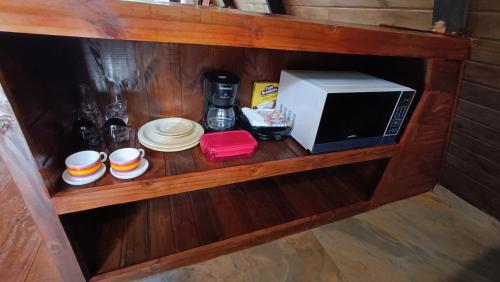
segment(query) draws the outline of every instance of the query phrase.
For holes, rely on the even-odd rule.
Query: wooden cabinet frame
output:
[[[382,158],[391,158],[369,203],[332,212],[327,212],[254,232],[100,275],[92,279],[122,279],[126,277],[135,277],[204,259],[260,243],[357,213],[397,200],[430,190],[436,183],[443,154],[449,135],[449,130],[456,101],[458,83],[461,77],[462,61],[468,56],[469,40],[435,34],[378,27],[364,27],[348,25],[327,25],[305,22],[286,16],[256,15],[239,11],[223,11],[218,9],[185,7],[178,5],[161,5],[116,1],[29,1],[0,1],[0,31],[32,34],[193,44],[334,53],[426,58],[425,88],[418,104],[399,143],[395,145],[270,161],[225,168],[214,171],[222,177],[206,180],[207,172],[203,171],[177,175],[150,181],[135,182],[116,186],[76,192],[65,192],[51,196],[45,185],[16,116],[16,112],[8,98],[16,93],[9,93],[9,81],[0,73],[0,129],[0,153],[13,177],[32,216],[62,276],[65,281],[80,281],[85,279],[58,215],[116,204],[147,199],[283,174]],[[150,193],[133,194],[146,186]],[[164,189],[166,183],[173,185],[171,189]]]

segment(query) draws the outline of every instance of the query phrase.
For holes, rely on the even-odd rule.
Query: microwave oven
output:
[[[312,153],[317,153],[386,144],[396,143],[398,135],[404,122],[416,92],[416,90],[369,75],[357,72],[319,71],[300,71],[282,70],[280,80],[276,107],[292,125],[291,136],[306,149]]]

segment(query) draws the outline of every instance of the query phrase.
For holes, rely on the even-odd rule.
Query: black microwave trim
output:
[[[327,97],[333,100],[325,102],[312,151],[312,153],[317,153],[354,148],[396,143],[399,135],[406,123],[405,121],[415,96],[416,91],[383,91],[363,92],[341,93],[329,93]],[[361,111],[372,111],[366,115],[372,119],[368,120],[359,119],[353,125],[353,120],[346,119],[346,123],[339,126],[338,122],[333,123],[333,125],[322,125],[323,122],[327,123],[329,119],[340,120],[345,116],[352,114],[356,114],[356,104],[357,94],[363,95],[367,99],[371,99],[373,104],[365,102],[361,107]],[[338,125],[337,133],[329,132],[326,134],[322,134],[321,130],[330,130]],[[348,134],[349,126],[357,127],[361,131],[355,130],[352,136]],[[329,103],[333,103],[330,107],[336,109],[336,113],[326,113]],[[339,96],[344,94],[344,99]],[[338,105],[344,105],[340,109]],[[377,102],[380,98],[381,102]]]

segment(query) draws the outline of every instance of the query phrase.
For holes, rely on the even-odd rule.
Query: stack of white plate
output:
[[[199,144],[200,139],[204,132],[203,127],[195,122],[187,119],[177,118],[166,118],[154,120],[143,125],[138,132],[138,141],[144,146],[150,149],[163,152],[173,152],[185,150],[193,147]]]

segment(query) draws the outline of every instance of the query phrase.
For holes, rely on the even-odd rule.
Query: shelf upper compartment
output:
[[[145,174],[131,181],[125,181],[114,179],[109,172],[101,179],[88,187],[79,188],[61,184],[61,189],[52,199],[57,212],[63,214],[117,204],[130,202],[203,189],[267,177],[333,166],[391,157],[399,151],[400,145],[391,145],[342,151],[315,155],[309,154],[291,139],[280,142],[260,142],[258,147],[253,157],[230,160],[222,162],[209,162],[198,146],[189,150],[173,153],[163,153],[146,150],[146,157],[149,161],[151,166]]]
[[[241,11],[181,5],[164,5],[119,1],[99,0],[91,1],[67,0],[63,1],[57,0],[40,1],[35,0],[23,1],[0,1],[0,31],[52,35],[163,42],[260,48],[358,54],[418,57],[438,57],[461,60],[467,57],[470,44],[469,39],[448,36],[430,33],[371,26],[360,26],[336,23],[328,25],[308,22],[288,16],[247,13]]]

